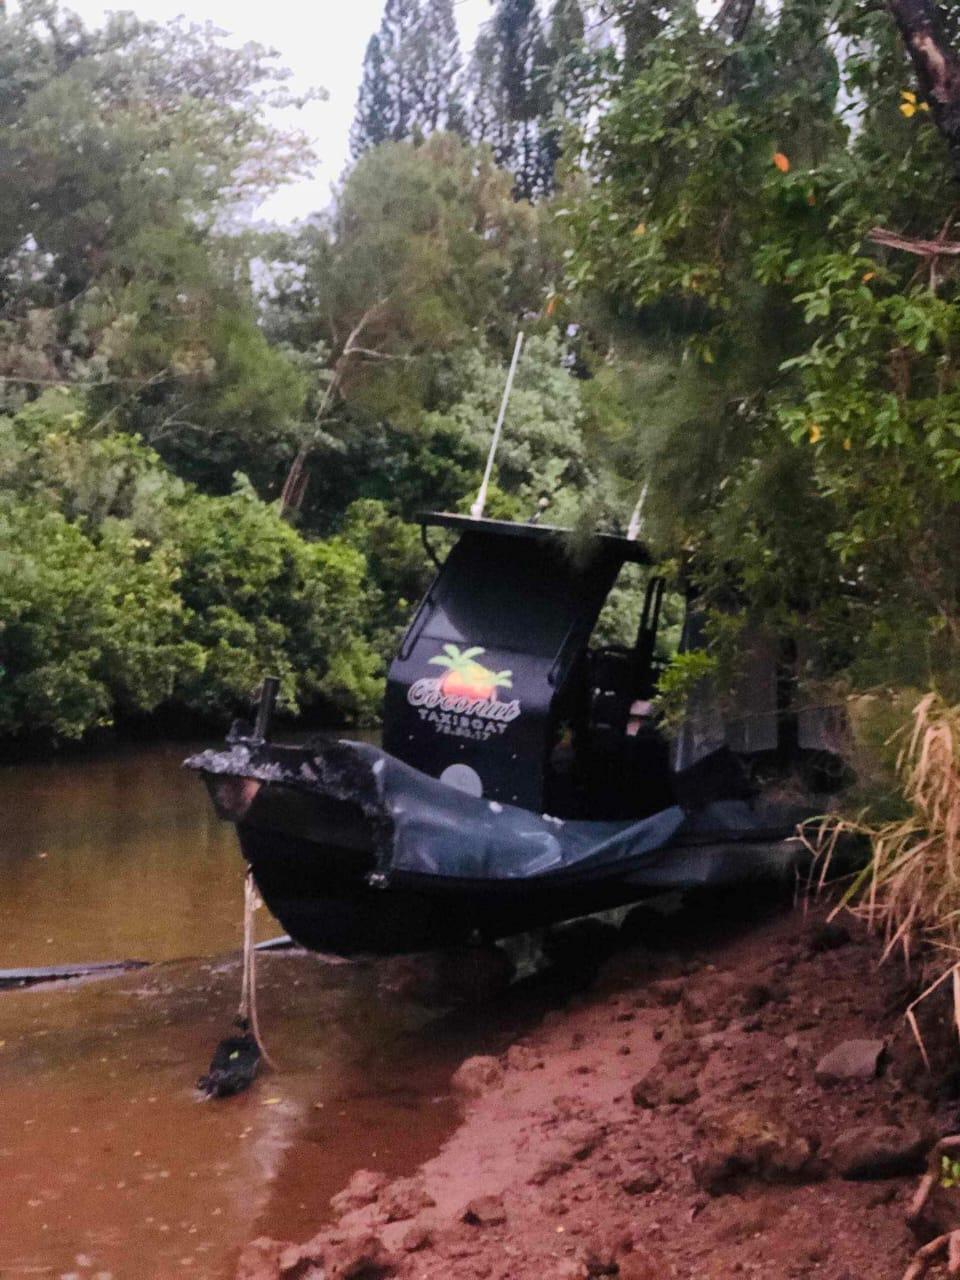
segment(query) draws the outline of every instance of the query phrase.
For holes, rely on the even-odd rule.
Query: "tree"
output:
[[[941,11],[931,0],[888,0],[889,10],[902,36],[916,72],[922,97],[929,105],[937,125],[947,142],[956,175],[960,178],[960,57],[950,42]]]
[[[388,140],[391,136],[390,119],[391,105],[384,57],[379,36],[375,33],[369,40],[364,57],[363,76],[359,92],[355,117],[350,136],[351,153],[356,159],[366,150]]]
[[[496,168],[487,149],[468,147],[451,134],[434,134],[421,146],[389,143],[365,154],[346,180],[330,218],[316,221],[287,251],[291,272],[279,282],[267,313],[269,333],[312,359],[316,388],[312,402],[313,434],[305,439],[286,483],[285,506],[298,508],[307,459],[315,448],[330,449],[333,424],[341,424],[349,438],[362,422],[387,421],[412,431],[425,410],[435,406],[447,357],[463,344],[475,345],[480,334],[506,347],[524,310],[540,310],[559,258],[539,212],[511,200],[510,177]]]
[[[0,26],[0,310],[0,404],[14,409],[51,382],[96,385],[98,409],[114,424],[141,431],[190,467],[214,439],[227,445],[217,483],[229,489],[231,470],[256,456],[249,450],[250,436],[277,422],[281,437],[292,429],[303,397],[295,372],[260,339],[248,277],[253,246],[225,232],[236,210],[305,170],[311,156],[302,137],[269,124],[267,107],[292,103],[272,55],[254,45],[231,49],[215,29],[181,22],[160,26],[117,14],[95,33],[51,3],[29,0]],[[240,428],[233,453],[221,433],[227,422]]]
[[[960,465],[955,428],[960,360],[955,314],[960,285],[953,257],[937,256],[935,228],[946,243],[957,207],[950,166],[932,105],[904,85],[908,64],[885,11],[846,5],[838,17],[847,44],[839,61],[827,33],[838,14],[817,0],[794,0],[772,14],[756,9],[738,41],[687,12],[673,14],[638,66],[626,67],[591,149],[593,188],[573,220],[577,242],[570,283],[604,299],[632,331],[638,367],[659,359],[680,387],[696,368],[699,404],[679,402],[638,431],[636,447],[649,480],[648,527],[671,552],[681,548],[707,599],[728,609],[747,600],[771,627],[803,635],[807,672],[859,682],[952,682],[960,643],[960,577],[956,571]],[[908,228],[929,228],[925,244],[911,244]]]
[[[461,79],[462,66],[457,25],[453,10],[453,0],[432,0],[424,6],[419,37],[423,47],[423,70],[419,98],[419,116],[424,134],[442,130],[461,132],[463,127],[463,113]]]
[[[331,717],[366,719],[375,714],[382,688],[382,659],[369,642],[379,634],[383,604],[367,580],[366,561],[357,546],[341,538],[306,541],[241,479],[231,494],[213,498],[178,480],[140,440],[100,427],[68,392],[49,392],[13,417],[0,417],[0,595],[5,603],[0,624],[0,734],[55,740],[80,737],[112,723],[166,710],[220,720],[245,709],[265,670],[280,673],[287,710],[315,709]],[[380,556],[393,565],[403,558],[385,546]]]
[[[495,12],[476,48],[472,72],[473,118],[477,138],[492,145],[497,163],[514,174],[516,196],[528,199],[544,190],[541,145],[541,122],[548,101],[547,82],[547,47],[536,0],[498,0]]]
[[[540,159],[541,181],[545,192],[551,192],[555,184],[556,170],[563,151],[565,139],[583,125],[589,112],[596,74],[596,57],[588,47],[584,14],[579,0],[555,0],[549,14],[543,64],[546,87],[540,130]]]
[[[354,157],[386,140],[418,140],[438,130],[460,130],[462,126],[459,37],[451,0],[387,0],[379,32],[368,43],[351,142]]]

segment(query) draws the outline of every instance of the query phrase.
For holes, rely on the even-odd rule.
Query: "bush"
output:
[[[90,731],[164,705],[222,719],[245,707],[266,671],[281,676],[283,704],[294,713],[314,707],[330,718],[368,721],[375,715],[382,689],[382,661],[366,637],[374,630],[382,606],[378,593],[368,586],[364,553],[344,537],[311,542],[291,527],[240,476],[233,494],[207,497],[171,476],[158,457],[135,437],[99,434],[70,396],[44,397],[14,417],[0,420],[0,735],[76,740]]]

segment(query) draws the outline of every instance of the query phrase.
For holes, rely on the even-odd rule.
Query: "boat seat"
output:
[[[637,685],[634,653],[624,646],[612,645],[591,651],[589,655],[590,725],[592,736],[618,736],[626,734],[631,705],[635,699]]]

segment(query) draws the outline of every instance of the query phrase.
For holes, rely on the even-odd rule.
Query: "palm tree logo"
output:
[[[475,660],[486,652],[482,647],[471,647],[461,651],[457,645],[447,644],[443,646],[443,653],[430,659],[428,663],[446,668],[446,674],[440,678],[439,688],[444,695],[454,697],[467,697],[472,700],[487,701],[495,699],[497,689],[512,689],[512,670],[494,672]]]

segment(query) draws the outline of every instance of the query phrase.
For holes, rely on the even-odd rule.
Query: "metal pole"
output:
[[[499,412],[495,427],[482,482],[477,497],[470,510],[471,516],[476,519],[481,518],[484,511],[489,483],[515,375],[524,338],[522,330],[518,334]]]
[[[628,541],[636,541],[643,527],[643,512],[648,492],[648,483],[644,482],[640,496],[631,518],[626,536]]]
[[[269,736],[275,706],[280,684],[279,678],[275,676],[266,676],[263,682],[254,730],[253,739],[259,742],[265,742]]]

